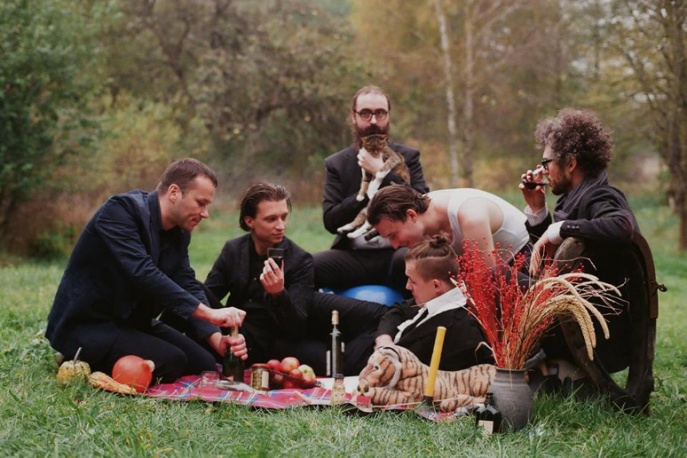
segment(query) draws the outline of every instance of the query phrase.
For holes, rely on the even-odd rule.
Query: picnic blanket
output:
[[[198,400],[208,402],[228,402],[248,406],[252,408],[278,409],[296,408],[312,406],[330,406],[331,390],[322,386],[306,389],[285,389],[266,391],[250,391],[228,390],[201,386],[199,376],[194,375],[182,377],[173,383],[151,386],[143,395],[166,400],[187,401]],[[341,407],[348,411],[363,413],[371,413],[385,411],[397,411],[414,410],[422,417],[437,422],[448,422],[465,415],[466,411],[448,412],[441,412],[430,409],[419,409],[417,405],[370,406],[361,401],[356,394],[348,392],[346,396],[346,401]]]

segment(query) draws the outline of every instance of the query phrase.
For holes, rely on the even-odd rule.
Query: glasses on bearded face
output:
[[[543,159],[541,162],[541,166],[542,166],[544,170],[548,171],[549,169],[549,163],[553,161],[553,159]]]
[[[354,111],[362,120],[366,121],[370,121],[373,116],[379,121],[383,121],[388,116],[389,112],[383,109],[378,109],[374,111],[368,109],[364,109],[360,111]]]

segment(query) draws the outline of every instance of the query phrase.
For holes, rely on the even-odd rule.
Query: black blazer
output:
[[[352,146],[325,158],[325,180],[323,198],[323,219],[325,228],[331,233],[337,235],[331,248],[347,248],[350,241],[346,236],[336,232],[338,228],[352,221],[357,215],[369,202],[367,196],[360,203],[356,199],[362,181],[361,170],[358,164],[357,155],[359,151]],[[410,173],[412,187],[423,194],[430,190],[424,180],[419,151],[389,141],[389,145],[393,150],[402,154]],[[394,183],[403,183],[402,179],[396,174],[391,172],[384,178],[381,187]]]
[[[464,369],[479,364],[486,363],[493,364],[491,353],[486,346],[479,344],[486,341],[478,324],[465,308],[461,307],[443,312],[434,316],[413,329],[405,330],[397,344],[410,350],[426,365],[430,365],[436,334],[437,326],[446,326],[446,331],[439,369],[454,371]],[[377,335],[387,334],[394,338],[398,331],[398,326],[405,321],[413,318],[421,309],[414,304],[413,298],[393,305],[382,318],[378,327]]]
[[[205,286],[221,301],[229,293],[226,304],[247,311],[247,319],[250,319],[251,309],[259,313],[267,311],[276,313],[274,317],[279,324],[284,337],[296,339],[302,339],[306,332],[307,314],[314,288],[314,269],[312,256],[286,237],[277,247],[285,249],[284,262],[285,292],[275,299],[264,291],[260,283],[258,288],[251,289],[251,283],[259,280],[250,279],[250,258],[249,251],[253,245],[250,233],[240,237],[227,241],[215,262],[205,282]]]
[[[164,308],[188,320],[200,302],[208,303],[189,263],[188,250],[191,234],[178,228],[163,232],[157,191],[149,193],[137,190],[111,197],[94,215],[80,236],[73,250],[59,286],[48,319],[46,335],[54,348],[70,359],[81,346],[81,358],[88,362],[96,362],[104,357],[123,328],[135,328],[145,331]],[[207,335],[220,329],[200,320],[191,320],[198,333]]]
[[[585,271],[594,274],[602,280],[618,287],[624,299],[628,301],[632,300],[628,279],[638,267],[631,247],[633,231],[639,230],[635,217],[623,193],[612,186],[604,185],[589,189],[577,208],[573,209],[561,227],[560,233],[562,237],[579,237],[586,243],[583,258],[591,262],[584,262]],[[601,363],[610,373],[622,370],[629,365],[633,334],[631,320],[627,307],[620,308],[620,313],[608,313],[604,310],[611,337],[604,340],[602,331],[596,322],[597,344],[595,351],[595,361]],[[561,347],[562,335],[559,328],[555,328],[554,336],[545,340],[543,345],[547,354],[557,357],[568,357],[567,349]],[[553,220],[550,213],[543,222],[535,226],[526,225],[533,243],[544,233]]]

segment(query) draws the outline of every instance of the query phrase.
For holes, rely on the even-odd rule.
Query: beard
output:
[[[358,128],[357,124],[354,123],[352,126],[352,131],[354,142],[355,147],[359,150],[362,146],[361,138],[371,135],[376,134],[384,134],[388,135],[390,127],[390,122],[383,128],[378,125],[372,124],[363,129]]]

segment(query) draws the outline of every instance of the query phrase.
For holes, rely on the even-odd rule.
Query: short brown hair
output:
[[[537,144],[541,149],[550,144],[556,162],[561,162],[567,157],[574,157],[583,173],[588,176],[594,177],[607,168],[612,159],[613,149],[613,142],[610,130],[604,127],[596,114],[587,110],[579,110],[571,108],[565,108],[559,112],[555,118],[547,118],[540,121],[537,126],[535,133],[535,139]]]
[[[459,272],[458,257],[451,245],[451,241],[447,234],[443,233],[425,239],[408,251],[405,255],[405,262],[414,261],[417,273],[426,281],[433,279],[437,279],[450,284],[451,278],[456,276]]]
[[[190,183],[198,176],[205,176],[211,180],[216,188],[218,185],[218,180],[215,172],[199,160],[191,158],[184,158],[172,162],[165,170],[157,187],[157,191],[162,194],[166,193],[169,188],[172,184],[176,184],[180,189],[183,194],[188,188]]]
[[[248,217],[255,218],[259,203],[266,201],[278,202],[286,199],[288,210],[291,210],[290,192],[283,186],[273,184],[268,182],[260,181],[249,187],[245,192],[240,205],[240,210],[239,221],[240,227],[245,231],[249,233],[250,229],[244,220],[246,216]]]
[[[427,195],[422,194],[409,186],[398,184],[394,184],[380,189],[374,196],[369,204],[367,218],[369,223],[376,226],[380,221],[383,216],[392,220],[404,222],[407,217],[407,210],[411,209],[415,211],[419,214],[425,213],[429,205],[430,199]]]

